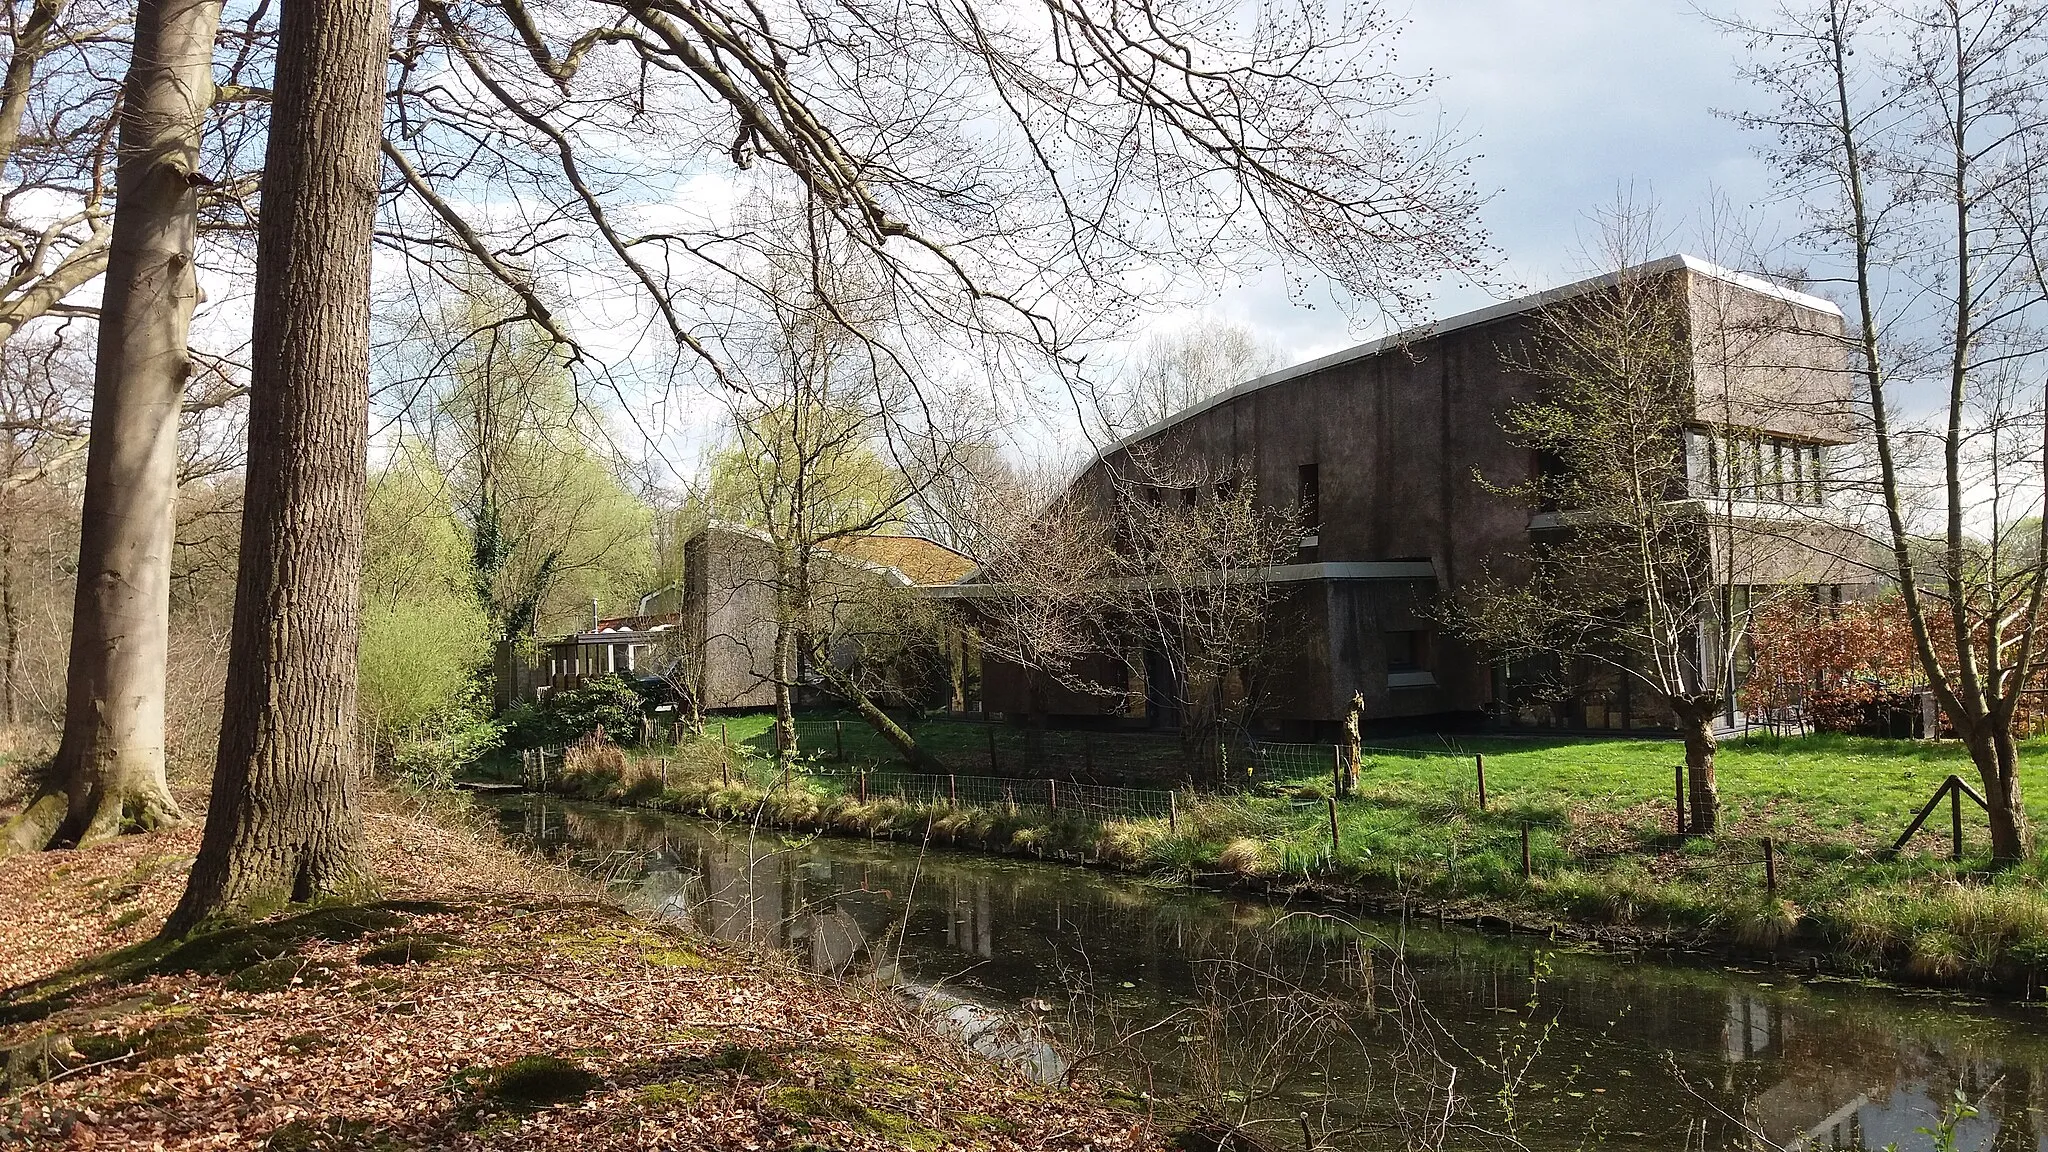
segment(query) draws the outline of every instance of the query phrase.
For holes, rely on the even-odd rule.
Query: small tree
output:
[[[1738,333],[1718,328],[1715,310],[1698,306],[1686,271],[1642,270],[1656,234],[1650,214],[1623,202],[1605,221],[1605,267],[1612,284],[1544,308],[1516,366],[1537,378],[1538,395],[1510,407],[1502,422],[1509,436],[1542,463],[1527,479],[1482,483],[1527,503],[1542,527],[1514,571],[1490,573],[1463,590],[1449,612],[1452,627],[1502,659],[1572,679],[1582,664],[1603,668],[1646,691],[1668,713],[1684,740],[1694,830],[1711,835],[1718,816],[1714,722],[1729,700],[1735,663],[1755,610],[1776,594],[1737,585],[1736,568],[1763,562],[1763,552],[1794,547],[1779,525],[1738,508],[1739,484],[1720,484],[1718,495],[1696,495],[1687,464],[1687,435],[1728,389],[1709,377],[1716,368],[1735,371],[1749,349]]]
[[[2048,223],[2048,5],[2007,0],[1965,0],[1897,6],[1862,0],[1810,0],[1782,7],[1770,21],[1725,21],[1751,52],[1745,71],[1776,105],[1737,119],[1769,136],[1761,150],[1799,197],[1807,226],[1792,245],[1847,294],[1848,332],[1836,336],[1859,391],[1875,455],[1873,536],[1898,589],[1922,673],[1979,771],[1996,862],[2023,861],[2032,849],[2021,793],[2015,719],[2042,652],[2036,644],[2048,582],[2048,537],[2039,433],[2000,436],[2043,419],[2042,361],[2048,351]],[[1940,399],[1923,421],[1901,410],[1901,399],[1915,392]],[[1916,460],[1916,444],[1938,445],[1939,462]]]

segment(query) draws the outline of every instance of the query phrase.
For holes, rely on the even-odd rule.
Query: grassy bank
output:
[[[1671,788],[1678,747],[1662,740],[1416,740],[1368,751],[1358,794],[1339,800],[1334,845],[1328,815],[1326,770],[1307,764],[1293,777],[1265,775],[1249,793],[1179,796],[1178,820],[1097,818],[1027,806],[962,807],[876,795],[864,802],[851,795],[846,777],[798,777],[774,787],[760,770],[728,775],[719,767],[746,755],[732,750],[755,734],[727,734],[633,757],[622,770],[587,773],[555,782],[566,794],[707,816],[863,835],[912,836],[966,848],[1061,857],[1140,871],[1279,886],[1314,885],[1339,896],[1422,903],[1456,914],[1499,916],[1536,928],[1565,928],[1626,940],[1780,955],[1811,952],[1838,970],[2026,992],[2048,971],[2048,870],[2040,860],[1990,875],[1981,813],[1966,812],[1965,860],[1949,863],[1945,809],[1897,859],[1885,850],[1950,772],[1974,778],[1966,756],[1955,746],[1829,737],[1731,742],[1721,753],[1722,831],[1712,839],[1674,835]],[[1767,892],[1762,839],[1776,845],[1776,893]],[[1485,756],[1488,804],[1479,807],[1475,756]],[[668,787],[657,778],[657,756],[670,759]],[[1528,828],[1530,875],[1522,872],[1523,827]],[[2048,743],[2027,747],[2028,759],[2048,755]]]
[[[375,891],[162,946],[150,939],[181,888],[197,842],[197,826],[73,851],[0,860],[0,1096],[0,1146],[130,1148],[407,1149],[420,1148],[1156,1148],[1160,1140],[1140,1118],[1087,1091],[1038,1088],[974,1055],[887,992],[820,983],[783,961],[641,919],[469,830],[385,799],[369,820]]]

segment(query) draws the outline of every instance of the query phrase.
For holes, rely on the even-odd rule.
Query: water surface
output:
[[[1301,1111],[1318,1137],[1348,1148],[1492,1148],[1613,1149],[1934,1148],[1925,1128],[1960,1091],[1981,1114],[1958,1125],[1958,1149],[2048,1150],[2048,1021],[2035,1009],[1956,996],[1603,954],[1524,937],[1505,938],[1189,891],[1079,869],[837,839],[813,839],[654,814],[518,797],[498,804],[505,830],[541,851],[559,854],[715,937],[789,948],[821,974],[880,979],[1040,1022],[1063,1054],[1022,1046],[1041,1074],[1056,1074],[1073,1060],[1102,1063],[1157,1094],[1191,1095],[1235,1115],[1259,1119],[1258,1136],[1273,1150],[1301,1148]]]

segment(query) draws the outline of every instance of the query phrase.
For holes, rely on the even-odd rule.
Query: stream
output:
[[[951,1017],[978,1047],[1055,1080],[1074,1062],[1093,1063],[1155,1095],[1191,1098],[1253,1125],[1259,1141],[1276,1151],[1302,1147],[1301,1113],[1319,1138],[1347,1148],[1485,1148],[1578,1149],[1935,1149],[1929,1128],[1960,1092],[1978,1113],[1955,1126],[1956,1149],[2048,1150],[2048,1019],[2040,1007],[1763,970],[1617,955],[1530,937],[1505,937],[1182,889],[1068,866],[930,851],[909,845],[804,836],[518,795],[487,800],[513,840],[602,876],[618,890],[718,938],[784,947],[825,976],[887,981]]]

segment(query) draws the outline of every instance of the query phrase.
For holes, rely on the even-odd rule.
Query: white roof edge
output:
[[[1385,336],[1296,365],[1279,369],[1239,384],[1105,446],[1075,475],[1074,481],[1106,457],[1220,405],[1261,389],[1344,363],[1364,359],[1384,351],[1553,304],[1614,285],[1627,275],[1657,274],[1685,269],[1799,306],[1841,317],[1841,308],[1828,300],[1784,287],[1754,275],[1731,270],[1695,256],[1679,253],[1617,272],[1603,274],[1495,304]]]

